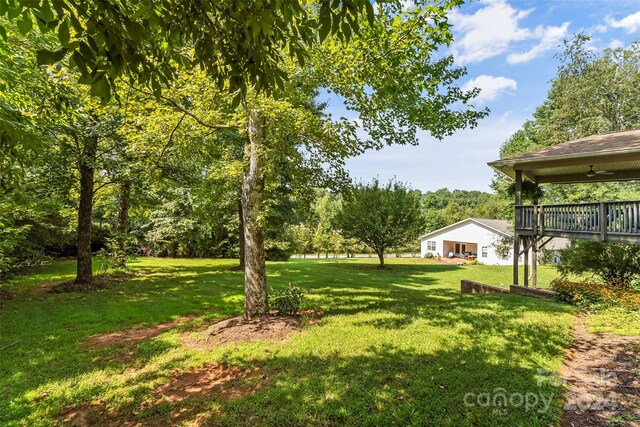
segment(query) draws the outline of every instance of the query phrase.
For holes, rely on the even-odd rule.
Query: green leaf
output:
[[[345,38],[347,42],[350,40],[351,36],[351,28],[348,23],[344,22],[343,22],[341,26],[342,27],[342,31],[344,34]]]
[[[100,74],[94,81],[91,85],[91,95],[100,97],[104,101],[108,101],[110,97],[110,86],[108,80],[104,74]]]
[[[51,8],[48,0],[43,0],[42,5],[37,9],[35,13],[37,17],[41,19],[45,23],[54,22],[56,18]]]
[[[366,12],[368,21],[370,26],[373,26],[375,21],[375,15],[374,8],[371,2],[366,0],[365,4]]]
[[[7,39],[7,35],[6,31],[4,27],[0,25],[0,36],[6,43]]]
[[[157,79],[158,78],[153,78],[151,81],[152,89],[154,94],[156,98],[159,98],[161,95],[162,89],[160,84]]]
[[[28,11],[24,11],[21,16],[21,19],[17,20],[16,23],[17,27],[21,34],[25,35],[30,32],[33,26],[33,24],[30,13]]]
[[[45,50],[47,49],[39,50],[36,53],[37,64],[41,65],[46,65],[53,64],[63,59],[67,52],[67,49],[64,48],[56,51]]]
[[[232,100],[232,108],[235,109],[239,106],[242,99],[242,94],[239,90],[234,96]]]
[[[69,43],[70,39],[70,34],[68,20],[63,20],[65,21],[62,21],[58,28],[58,39],[61,45],[65,46]]]
[[[320,23],[319,32],[319,37],[321,42],[325,40],[329,33],[331,29],[331,19],[330,15],[325,15],[327,16],[321,16],[319,19],[319,25]]]

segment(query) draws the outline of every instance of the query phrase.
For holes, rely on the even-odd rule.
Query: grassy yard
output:
[[[374,259],[338,260],[297,259],[268,265],[270,286],[281,287],[291,282],[307,290],[307,308],[325,311],[322,323],[307,326],[284,342],[261,341],[199,349],[185,347],[180,338],[187,328],[215,319],[239,315],[242,309],[243,273],[228,270],[236,261],[226,260],[139,259],[132,266],[147,273],[94,293],[45,294],[37,291],[42,284],[68,279],[73,276],[74,262],[64,261],[38,268],[5,284],[17,296],[0,307],[0,347],[13,344],[0,351],[0,423],[4,425],[48,425],[58,423],[67,410],[89,403],[102,405],[115,419],[152,425],[195,424],[234,425],[405,425],[455,426],[468,425],[543,426],[560,422],[562,390],[539,375],[539,369],[558,371],[570,339],[575,310],[559,304],[509,295],[460,295],[459,282],[465,278],[496,285],[509,283],[509,267],[439,265],[416,259],[390,259],[387,271],[376,270]],[[156,390],[180,374],[211,363],[258,370],[262,384],[252,392],[233,398],[215,395],[193,396],[176,402],[160,401]],[[153,325],[192,314],[197,316],[189,324],[177,326],[138,344],[87,350],[83,343],[91,335],[130,328],[134,325]],[[484,404],[487,395],[492,399],[502,393],[514,399],[504,408]],[[541,282],[547,282],[556,274],[553,268],[542,267]],[[531,406],[520,402],[519,398],[528,396]],[[541,398],[552,399],[547,410]]]

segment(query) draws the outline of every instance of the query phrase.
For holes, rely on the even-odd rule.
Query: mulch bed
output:
[[[579,317],[576,324],[573,343],[570,349],[563,373],[563,378],[567,387],[567,394],[565,405],[564,427],[575,427],[610,426],[614,425],[640,427],[640,337],[624,337],[609,333],[591,334],[586,331],[583,318]]]
[[[183,336],[183,344],[191,348],[207,348],[230,343],[249,342],[259,340],[284,341],[293,333],[302,329],[305,324],[314,324],[320,322],[323,313],[319,311],[303,311],[300,315],[286,316],[273,315],[247,320],[240,316],[217,321],[195,331],[186,332]]]
[[[78,284],[73,280],[62,282],[45,284],[36,289],[35,294],[59,293],[80,292],[89,292],[98,291],[109,288],[110,286],[124,282],[134,277],[141,277],[152,273],[147,270],[139,270],[132,272],[120,272],[112,274],[103,274],[94,276],[92,282],[88,284]]]

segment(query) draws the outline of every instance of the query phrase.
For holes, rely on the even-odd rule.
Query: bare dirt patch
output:
[[[39,295],[51,293],[87,292],[99,291],[110,287],[110,286],[124,282],[134,277],[138,277],[151,274],[152,272],[148,270],[138,270],[133,272],[119,272],[94,276],[92,282],[88,284],[78,284],[73,280],[61,282],[44,284],[34,290],[34,294]]]
[[[201,425],[197,420],[203,416],[202,409],[192,403],[201,400],[219,399],[232,400],[254,393],[264,388],[270,382],[270,377],[264,369],[258,366],[244,367],[213,363],[184,372],[177,372],[168,382],[155,389],[155,402],[146,402],[134,411],[118,412],[108,409],[104,402],[98,401],[70,408],[57,417],[61,424],[74,427],[107,426],[145,427],[150,426],[171,426],[186,422],[190,425]],[[156,408],[169,404],[171,409],[163,414],[148,415]]]
[[[323,313],[319,311],[303,311],[301,315],[291,316],[279,316],[273,315],[255,319],[247,320],[242,317],[235,317],[217,321],[200,330],[187,332],[183,336],[183,344],[191,348],[204,348],[231,343],[248,342],[260,340],[279,341],[286,340],[293,333],[302,329],[304,325],[319,323]]]
[[[269,376],[258,366],[249,368],[219,364],[210,364],[199,368],[179,374],[156,390],[158,399],[174,403],[193,398],[205,398],[217,397],[227,400],[235,399],[258,391],[264,387],[269,380]]]
[[[131,346],[152,338],[157,336],[166,331],[172,328],[186,323],[194,319],[196,315],[192,315],[182,317],[178,319],[150,326],[137,326],[121,331],[116,331],[94,335],[87,338],[83,344],[83,347],[88,350],[97,349],[116,344],[118,345]]]
[[[609,333],[591,334],[586,331],[583,317],[578,317],[574,334],[574,341],[569,351],[563,374],[567,387],[567,397],[565,403],[564,427],[621,426],[640,427],[640,337],[624,337]]]
[[[0,286],[0,305],[4,302],[14,299],[12,293],[1,285]]]

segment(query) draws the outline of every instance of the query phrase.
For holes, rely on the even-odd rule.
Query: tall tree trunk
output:
[[[240,199],[238,208],[239,216],[239,267],[244,268],[245,266],[245,231],[243,210],[242,203]]]
[[[244,153],[248,163],[245,169],[242,194],[242,203],[245,234],[245,294],[244,315],[246,319],[267,315],[269,311],[266,273],[263,220],[262,215],[262,200],[265,181],[264,172],[265,163],[264,154],[266,135],[266,119],[259,111],[249,111],[247,125],[247,136],[245,140]]]
[[[385,264],[384,263],[384,254],[385,253],[382,252],[378,253],[378,255],[380,264],[380,268],[384,268]]]
[[[96,156],[98,139],[92,136],[84,140],[84,145],[79,159],[78,166],[80,174],[80,196],[78,214],[77,237],[77,273],[75,281],[78,284],[87,284],[91,282],[93,277],[92,270],[91,231],[92,225],[92,213],[94,189],[94,164]]]
[[[120,264],[119,267],[126,267],[126,254],[127,250],[126,243],[126,238],[129,231],[129,207],[131,188],[131,182],[128,180],[124,180],[120,185],[120,189],[118,203],[118,215],[117,234],[116,238],[117,242],[118,258]]]

